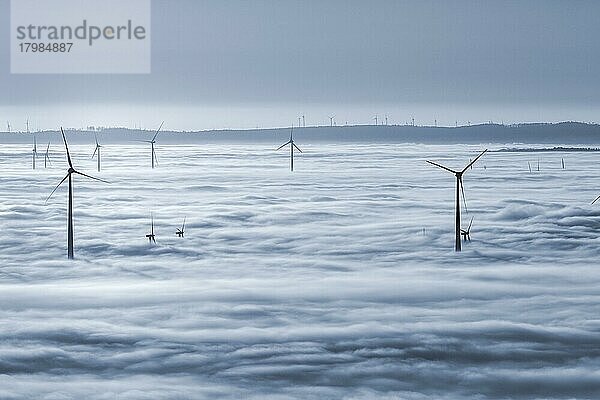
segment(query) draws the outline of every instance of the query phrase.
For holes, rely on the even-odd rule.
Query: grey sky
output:
[[[279,1],[273,0],[231,1],[156,0],[152,1],[152,75],[22,75],[9,75],[9,0],[0,0],[0,23],[5,40],[0,41],[0,52],[4,55],[0,64],[0,113],[17,119],[26,114],[37,114],[42,126],[56,123],[50,116],[63,115],[68,104],[73,124],[97,123],[129,125],[140,120],[153,125],[156,113],[179,120],[170,124],[172,128],[249,127],[291,123],[299,113],[310,113],[313,123],[323,123],[330,112],[338,115],[338,122],[368,122],[373,113],[389,114],[394,123],[403,123],[413,115],[423,123],[464,121],[593,119],[600,102],[600,58],[599,27],[600,3],[593,1],[368,1]]]

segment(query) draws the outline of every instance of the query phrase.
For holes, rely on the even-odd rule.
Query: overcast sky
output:
[[[152,1],[152,74],[144,75],[11,75],[9,49],[9,0],[0,0],[0,28],[5,39],[0,41],[0,120],[8,119],[18,126],[27,115],[39,128],[51,128],[57,124],[76,126],[94,125],[151,126],[165,119],[171,129],[274,126],[287,126],[304,113],[309,124],[328,123],[327,115],[335,114],[338,123],[369,123],[374,114],[388,115],[391,123],[404,123],[414,115],[418,123],[454,125],[455,121],[518,121],[595,120],[600,110],[600,26],[596,18],[600,13],[600,1],[410,1],[384,0],[366,1],[190,0]]]

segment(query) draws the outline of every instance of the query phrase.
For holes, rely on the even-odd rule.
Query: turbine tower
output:
[[[93,159],[97,152],[98,157],[97,158],[97,170],[100,171],[101,169],[101,153],[100,149],[103,147],[98,143],[97,137],[95,134],[95,139],[96,145],[95,149],[91,158]]]
[[[301,149],[297,147],[293,140],[293,125],[291,128],[290,137],[289,141],[280,146],[277,150],[279,150],[289,144],[290,146],[290,168],[292,172],[294,169],[294,148],[295,148],[302,153]]]
[[[34,141],[32,152],[32,165],[34,171],[36,168],[37,147],[37,143],[36,138],[34,133],[33,137]]]
[[[156,155],[154,146],[156,142],[156,138],[162,127],[164,123],[164,120],[160,125],[151,141],[143,141],[143,142],[152,144],[151,145],[151,161],[152,169],[156,168],[155,167],[155,160],[157,165],[158,163],[157,157]]]
[[[7,121],[7,130],[10,135],[11,132],[11,126],[9,121]]]
[[[104,180],[87,175],[74,169],[70,155],[65,135],[62,126],[61,131],[65,147],[67,159],[69,167],[67,174],[54,189],[50,194],[46,200],[46,203],[61,185],[68,179],[68,220],[68,233],[67,238],[68,256],[69,260],[74,258],[74,249],[73,226],[73,194],[72,175],[77,174],[88,178],[106,183],[110,183]]]
[[[461,191],[463,196],[463,201],[465,201],[465,209],[466,207],[466,202],[464,198],[463,174],[481,157],[487,152],[487,149],[481,153],[463,169],[460,171],[456,171],[446,167],[440,164],[427,160],[426,162],[452,173],[456,176],[456,203],[455,220],[455,251],[459,252],[462,249],[461,244],[461,229],[460,206],[460,197]]]

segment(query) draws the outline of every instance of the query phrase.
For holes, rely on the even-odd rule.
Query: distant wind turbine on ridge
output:
[[[482,152],[461,171],[456,171],[446,167],[440,164],[427,160],[426,162],[433,165],[450,172],[455,175],[456,179],[456,192],[455,231],[455,251],[459,252],[462,250],[461,241],[461,229],[460,206],[460,196],[462,191],[463,199],[465,203],[465,209],[466,207],[466,203],[464,191],[463,180],[463,176],[466,171],[480,158],[488,151],[487,149]]]
[[[294,169],[294,148],[295,148],[302,153],[302,150],[294,143],[293,136],[293,125],[291,128],[289,141],[280,146],[276,151],[277,151],[289,144],[290,146],[290,168],[292,172]]]
[[[85,174],[74,169],[70,155],[65,135],[62,126],[61,131],[65,147],[67,159],[69,167],[67,174],[54,189],[50,194],[46,200],[46,203],[61,185],[68,179],[68,233],[67,238],[68,256],[69,260],[74,258],[74,248],[73,225],[73,194],[72,175],[75,174],[83,176],[100,182],[109,183],[107,181]]]
[[[333,116],[329,116],[330,122],[330,126],[333,127],[334,123],[334,121],[335,115]]]
[[[95,134],[95,138],[96,146],[91,158],[93,159],[97,152],[97,170],[100,171],[101,169],[101,150],[100,150],[102,147],[98,142],[97,136]]]

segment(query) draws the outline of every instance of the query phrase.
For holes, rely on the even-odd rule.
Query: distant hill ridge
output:
[[[345,143],[349,142],[386,143],[464,144],[492,143],[573,144],[600,144],[600,125],[575,122],[564,122],[560,123],[533,123],[509,125],[492,124],[452,127],[415,126],[397,125],[364,125],[324,127],[319,126],[294,129],[294,136],[298,141],[311,142],[330,142]],[[169,131],[167,127],[160,135],[158,141],[162,143],[261,142],[273,142],[289,136],[290,128],[280,128],[237,130],[214,130],[190,132],[179,132]],[[97,132],[77,130],[66,130],[73,141],[90,141],[89,136],[94,133],[108,141],[124,142],[148,139],[154,132],[150,130],[144,131],[123,128],[106,128]],[[22,133],[0,133],[0,141],[4,143],[26,142],[30,140]],[[59,138],[56,131],[39,132],[40,137],[47,136]]]

